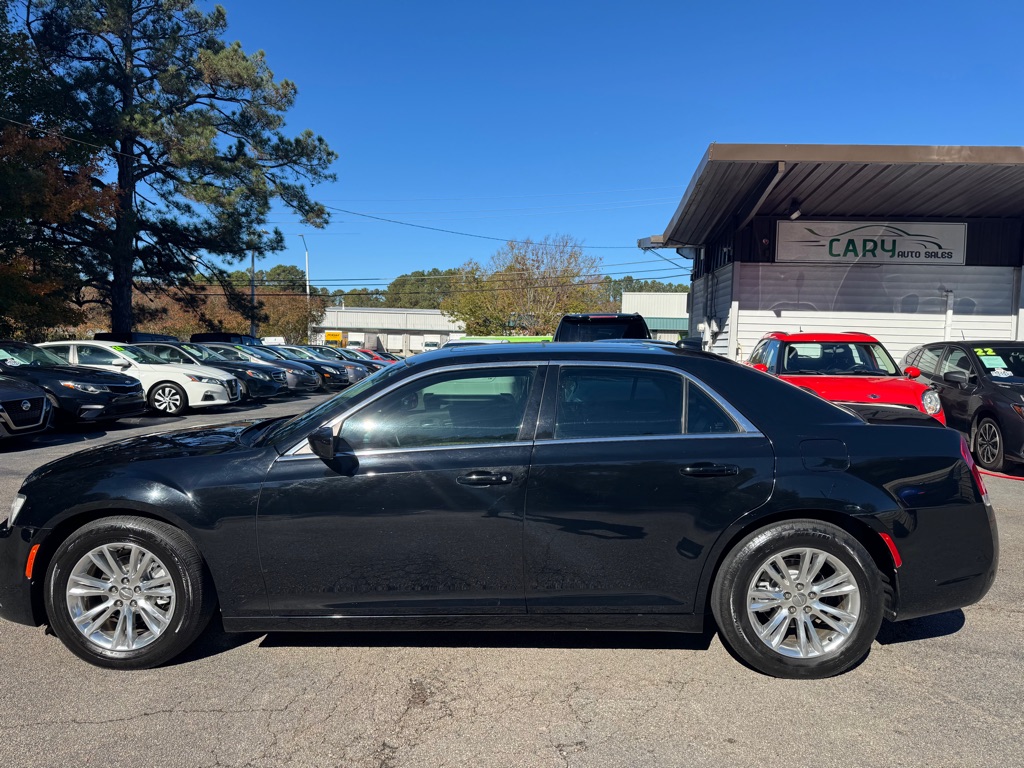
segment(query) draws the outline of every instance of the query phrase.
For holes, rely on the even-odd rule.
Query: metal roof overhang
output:
[[[712,144],[707,150],[664,233],[638,241],[641,248],[704,246],[730,222],[739,230],[755,216],[788,216],[797,211],[802,217],[886,219],[931,218],[1018,217],[1024,215],[1024,147]]]

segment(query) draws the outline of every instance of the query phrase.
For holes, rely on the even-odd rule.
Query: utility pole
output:
[[[309,254],[308,247],[303,234],[299,235],[303,242],[305,253],[305,285],[307,301],[307,305],[309,305],[310,301],[309,263]]]
[[[255,263],[256,247],[250,248],[251,261],[250,284],[250,308],[251,312],[250,331],[250,336],[256,338],[256,309],[255,286]],[[270,234],[266,229],[260,229],[258,234]]]

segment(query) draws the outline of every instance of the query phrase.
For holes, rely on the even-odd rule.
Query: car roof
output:
[[[764,335],[761,340],[772,339],[789,342],[824,342],[829,343],[858,341],[862,342],[879,343],[876,338],[867,334],[859,332],[808,332],[790,333],[779,331],[773,331]]]
[[[135,343],[110,341],[90,339],[76,339],[50,342],[44,342],[38,346],[49,346],[67,344],[77,345],[86,344],[110,348],[130,346],[138,346]],[[145,343],[159,343],[157,342],[142,342]]]
[[[443,364],[452,361],[471,363],[548,360],[555,362],[566,360],[616,361],[648,363],[668,362],[674,359],[684,358],[714,360],[729,365],[738,365],[733,361],[712,353],[669,346],[644,340],[636,340],[630,344],[599,341],[585,342],[538,342],[511,344],[479,345],[467,345],[441,348],[407,358],[403,361],[408,365]]]

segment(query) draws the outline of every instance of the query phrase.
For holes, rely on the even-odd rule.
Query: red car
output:
[[[774,332],[764,335],[752,353],[746,364],[775,375],[795,385],[812,391],[825,399],[835,402],[847,402],[911,407],[932,416],[945,425],[946,420],[937,391],[925,384],[914,380],[921,374],[919,369],[910,366],[903,373],[882,344],[872,336],[861,333],[795,333]]]

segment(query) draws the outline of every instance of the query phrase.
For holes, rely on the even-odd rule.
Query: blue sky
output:
[[[313,129],[339,153],[337,184],[317,186],[315,196],[329,206],[413,223],[500,238],[533,238],[566,233],[583,241],[607,266],[606,273],[686,281],[676,269],[635,249],[636,239],[662,231],[709,142],[1021,145],[1024,65],[1019,54],[1024,7],[1018,3],[726,2],[495,1],[220,0],[228,12],[229,36],[251,52],[262,48],[275,75],[298,83],[299,99],[288,119],[289,130]],[[501,243],[393,225],[338,212],[324,232],[301,226],[283,210],[271,219],[285,233],[288,250],[263,262],[304,265],[300,231],[308,235],[311,281],[334,288],[375,284],[411,270],[455,267],[470,259],[486,261]]]

